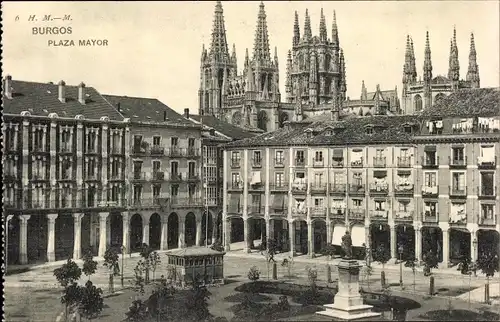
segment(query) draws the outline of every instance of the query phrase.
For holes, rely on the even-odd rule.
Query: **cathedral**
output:
[[[460,79],[460,70],[458,56],[458,48],[456,38],[456,29],[454,29],[452,38],[450,42],[449,67],[447,77],[439,75],[433,78],[433,70],[431,58],[431,51],[429,38],[429,34],[427,31],[425,46],[423,70],[423,76],[417,80],[417,73],[414,52],[413,41],[411,37],[407,36],[405,59],[403,69],[402,112],[405,114],[415,114],[433,105],[441,99],[460,89],[475,88],[480,88],[480,81],[474,39],[474,35],[471,34],[468,68],[465,80]]]

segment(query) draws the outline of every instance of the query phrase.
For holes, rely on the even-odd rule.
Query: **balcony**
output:
[[[252,158],[252,167],[257,168],[263,167],[262,166],[262,158]]]
[[[94,155],[98,154],[98,151],[96,146],[87,146],[84,151],[84,154],[90,155]]]
[[[123,154],[122,153],[122,148],[118,147],[114,147],[110,148],[110,154],[115,156]]]
[[[110,176],[110,181],[123,181],[124,179],[122,175],[123,174],[117,173],[113,174],[112,172]]]
[[[316,218],[326,218],[326,209],[325,207],[321,207],[317,206],[319,207],[310,207],[310,216]]]
[[[462,198],[467,196],[467,188],[465,187],[455,187],[449,186],[449,196],[452,197],[457,197]]]
[[[310,193],[314,193],[325,194],[327,189],[327,187],[326,183],[310,183],[310,188],[309,186],[310,192]]]
[[[386,183],[371,183],[370,186],[370,194],[377,195],[387,195],[389,190],[388,188],[388,184]]]
[[[162,171],[153,171],[151,180],[154,181],[164,181],[165,179],[165,173]]]
[[[314,158],[313,157],[312,162],[313,167],[324,167],[324,159],[318,159]]]
[[[240,161],[242,160],[238,159],[232,159],[231,158],[230,163],[231,168],[240,168]]]
[[[386,166],[386,157],[373,157],[373,164],[374,168],[385,168]]]
[[[228,191],[234,191],[232,192],[239,191],[243,191],[244,184],[242,183],[244,182],[228,182]]]
[[[343,168],[344,166],[344,160],[342,159],[338,159],[332,158],[332,167],[335,168]]]
[[[62,154],[72,154],[72,152],[71,145],[69,144],[61,144],[60,146],[59,153]]]
[[[171,197],[170,199],[170,203],[172,207],[180,208],[183,207],[188,207],[186,208],[193,207],[204,207],[202,198],[196,197],[186,197],[182,198],[176,197]]]
[[[274,166],[277,167],[284,167],[285,165],[285,160],[282,158],[275,158],[274,161]]]
[[[345,207],[332,207],[330,210],[330,218],[339,219],[345,219],[345,215],[346,211]]]
[[[365,193],[365,185],[363,184],[350,184],[349,187],[349,194],[354,195],[364,195]]]
[[[91,174],[88,174],[88,173],[84,176],[84,180],[87,181],[99,181],[101,180],[101,176],[95,173]]]
[[[414,218],[414,211],[412,210],[408,211],[394,211],[393,215],[393,219],[398,221],[402,221],[413,222]]]
[[[292,193],[297,194],[306,194],[307,192],[307,182],[305,181],[300,181],[298,182],[293,182],[292,185]]]
[[[397,196],[412,196],[414,193],[414,184],[405,182],[405,183],[394,184],[394,195]]]
[[[161,156],[165,155],[165,148],[161,146],[157,145],[154,145],[150,147],[150,154],[153,156]]]
[[[292,215],[297,216],[306,216],[307,214],[307,209],[304,205],[304,207],[296,207],[292,208]]]
[[[146,154],[147,152],[146,146],[142,145],[134,145],[131,152],[132,155],[141,156]]]
[[[132,176],[131,180],[138,181],[146,181],[146,173],[144,172],[138,171],[134,171],[133,173],[132,171]]]
[[[4,205],[4,208],[7,209],[16,209],[21,207],[22,203],[20,200],[5,199],[5,197],[3,201]]]
[[[205,176],[205,179],[208,184],[213,184],[217,182],[217,177],[213,176]]]
[[[74,181],[75,180],[72,175],[71,171],[68,172],[70,173],[62,173],[62,174],[58,179],[58,181],[66,182],[70,181]]]
[[[426,211],[422,213],[422,221],[426,223],[438,223],[439,219],[439,212],[438,214],[435,210],[434,212],[428,211]]]
[[[288,192],[289,190],[289,186],[288,182],[282,182],[279,184],[271,184],[270,187],[270,191],[273,192]]]
[[[248,190],[251,191],[264,191],[265,189],[265,183],[263,182],[254,184],[248,183]]]
[[[350,165],[351,165],[352,168],[362,168],[363,166],[363,159],[361,156],[359,159],[351,161]]]
[[[370,212],[370,217],[371,219],[386,220],[388,219],[388,211],[386,210],[374,210]]]
[[[36,173],[32,173],[31,181],[35,182],[36,181],[47,181],[50,179],[44,174]]]
[[[488,218],[489,217],[480,216],[479,220],[479,224],[483,226],[496,226],[496,222],[495,218],[497,217],[496,214],[493,214],[492,217]]]
[[[439,167],[439,157],[433,157],[435,158],[429,157],[422,157],[421,160],[422,168],[427,169],[434,169]]]
[[[422,197],[426,198],[437,198],[439,195],[439,187],[437,186],[430,187],[428,186],[423,186],[422,189]]]
[[[496,185],[495,187],[489,186],[491,187],[483,186],[484,187],[478,186],[477,188],[478,194],[478,198],[483,199],[495,199],[496,197],[496,193],[497,189]]]
[[[331,183],[329,189],[330,194],[337,195],[345,195],[346,191],[346,184]]]
[[[247,208],[247,213],[250,214],[264,214],[265,212],[265,207],[260,205],[248,205]]]
[[[284,206],[286,207],[273,208],[275,207],[271,206],[269,208],[269,213],[273,215],[274,216],[281,216],[286,217],[288,214],[288,207]]]
[[[200,149],[199,149],[192,147],[188,147],[186,153],[187,158],[197,158],[201,156]]]
[[[192,172],[188,172],[187,177],[187,181],[193,182],[197,182],[200,181],[200,177],[198,173]]]
[[[412,167],[411,158],[412,157],[397,157],[397,166],[400,168],[410,168]]]
[[[295,167],[304,167],[305,165],[305,158],[295,158]]]
[[[494,158],[488,157],[490,158],[482,157],[478,157],[477,160],[478,169],[495,169],[495,168],[497,164],[497,156],[494,156]]]
[[[359,208],[349,209],[349,213],[348,215],[349,219],[354,220],[364,220],[366,210],[364,209]]]
[[[467,166],[467,157],[466,155],[464,159],[456,159],[449,157],[448,156],[449,167],[458,169],[459,168],[466,168]]]
[[[183,180],[182,174],[180,173],[171,173],[170,176],[169,181],[172,182],[182,182]]]
[[[184,152],[181,148],[177,147],[174,146],[167,149],[166,154],[168,157],[173,158],[179,158],[184,156]]]

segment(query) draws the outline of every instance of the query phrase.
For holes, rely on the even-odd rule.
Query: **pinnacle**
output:
[[[305,16],[304,36],[305,39],[308,39],[312,37],[311,24],[310,18],[308,13],[308,9],[306,9]]]
[[[228,56],[228,46],[226,37],[226,33],[224,23],[223,11],[221,1],[217,1],[215,8],[213,24],[212,33],[212,37],[210,51],[211,54],[221,57]]]
[[[254,50],[253,57],[255,58],[269,60],[270,58],[270,48],[269,43],[267,26],[265,8],[263,2],[260,3],[257,24],[255,35],[254,44]]]

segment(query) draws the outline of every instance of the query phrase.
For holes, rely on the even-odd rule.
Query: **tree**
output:
[[[175,293],[175,289],[172,284],[167,282],[163,274],[160,279],[160,283],[158,283],[151,296],[149,299],[150,306],[149,309],[151,314],[156,316],[157,321],[163,321],[167,320],[168,301],[173,298],[173,294]]]
[[[434,268],[438,269],[438,258],[436,254],[431,250],[430,250],[423,256],[424,268],[424,274],[425,276],[429,276],[431,273],[431,269]]]
[[[91,250],[90,249],[84,254],[83,259],[83,265],[82,270],[85,275],[89,277],[88,278],[90,281],[90,276],[96,273],[98,262],[93,260],[93,255]]]
[[[61,267],[54,270],[53,273],[57,280],[61,286],[65,287],[72,284],[80,279],[82,271],[76,263],[69,258],[66,263],[61,266]]]
[[[150,259],[150,256],[153,251],[152,248],[150,248],[148,244],[144,243],[143,242],[141,249],[140,255],[143,259],[144,266],[145,270],[145,284],[148,284],[149,282]]]
[[[193,282],[193,286],[190,292],[186,301],[186,306],[189,312],[193,314],[196,321],[203,321],[211,317],[208,307],[208,300],[211,294],[203,283],[205,277],[198,276]]]
[[[260,273],[259,269],[255,266],[252,266],[249,270],[248,274],[248,278],[251,282],[252,280],[252,292],[255,292],[256,290],[256,283],[254,283],[260,279]]]
[[[135,299],[132,303],[129,308],[129,311],[125,313],[126,317],[126,321],[135,322],[139,322],[146,321],[149,316],[149,313],[147,305],[140,299]]]
[[[157,253],[159,252],[153,251],[149,256],[149,261],[151,268],[153,272],[153,280],[155,280],[155,274],[156,270],[161,262],[161,259],[159,254]]]
[[[89,321],[98,317],[104,307],[102,294],[103,294],[102,288],[97,288],[91,281],[87,281],[84,287],[81,288],[81,297],[79,305],[79,313]]]
[[[282,267],[286,267],[287,268],[288,276],[286,277],[291,278],[292,276],[292,272],[294,261],[293,257],[291,256],[287,257],[289,258],[284,258],[281,264]]]
[[[71,308],[77,307],[79,303],[82,296],[82,287],[77,284],[76,282],[72,282],[71,284],[66,286],[61,297],[61,302],[65,307],[65,314],[66,318],[68,318],[70,309]]]
[[[485,293],[485,302],[489,304],[489,278],[494,276],[494,273],[499,270],[499,260],[498,255],[494,254],[489,249],[489,251],[482,253],[477,262],[477,268],[481,270],[484,275],[485,273],[487,280],[486,278]]]
[[[390,250],[384,245],[386,244],[380,244],[376,249],[374,259],[382,264],[381,280],[382,286],[383,288],[385,285],[385,265],[391,258]]]
[[[109,272],[109,291],[110,293],[114,293],[114,276],[119,274],[120,270],[118,262],[118,253],[112,248],[108,248],[105,253],[104,256],[104,261],[103,266],[107,267]]]
[[[269,265],[271,262],[275,262],[274,256],[277,254],[277,244],[275,240],[270,238],[269,238],[266,245],[266,249],[261,251],[261,254],[264,255],[266,259],[267,275],[268,281],[269,279],[269,273],[270,269]]]
[[[143,276],[144,268],[142,261],[139,261],[134,269],[134,278],[132,282],[132,286],[135,291],[139,294],[144,295],[145,291],[144,288],[145,284]],[[137,294],[136,297],[136,301],[138,297],[138,295]]]

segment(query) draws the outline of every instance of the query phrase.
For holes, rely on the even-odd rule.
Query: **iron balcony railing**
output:
[[[265,183],[263,182],[259,182],[261,183],[247,183],[248,189],[252,191],[263,191],[265,188]]]
[[[426,157],[422,156],[421,159],[421,163],[423,168],[435,168],[439,167],[439,156],[431,157]]]
[[[340,168],[344,167],[344,161],[345,160],[341,159],[332,158],[332,167],[335,168]]]
[[[407,211],[394,211],[393,216],[394,219],[402,221],[413,221],[414,219],[414,212],[413,210],[409,210]]]
[[[422,196],[427,197],[438,196],[439,194],[439,187],[437,186],[423,186],[422,189]]]
[[[461,197],[465,197],[467,194],[467,188],[465,187],[449,186],[449,194],[450,196]]]
[[[439,214],[437,211],[431,212],[433,211],[425,211],[421,213],[422,219],[423,222],[436,223],[439,221]]]
[[[414,184],[410,183],[400,183],[394,185],[394,194],[397,195],[410,195],[414,193]]]
[[[231,167],[234,168],[238,168],[240,167],[241,159],[231,159],[230,162]]]
[[[370,193],[388,193],[389,189],[389,185],[386,183],[371,183],[370,186]]]
[[[265,207],[261,205],[248,205],[247,208],[247,212],[250,214],[264,214],[265,210]]]
[[[262,158],[252,158],[252,167],[262,167]]]
[[[240,181],[236,181],[238,182],[228,182],[228,190],[237,191],[242,191],[244,187],[244,183]]]
[[[329,187],[329,189],[330,193],[337,194],[345,194],[346,192],[346,184],[331,183]]]
[[[349,209],[348,216],[351,219],[356,219],[361,220],[365,218],[366,209],[356,208],[353,209]]]
[[[357,160],[353,161],[350,162],[351,167],[354,168],[362,168],[363,166],[363,157],[361,157]]]
[[[289,189],[289,183],[287,182],[280,182],[282,183],[278,183],[270,184],[270,190],[273,191],[288,191]]]
[[[146,172],[138,171],[133,171],[132,174],[132,180],[146,180]]]
[[[448,157],[448,162],[450,167],[456,167],[454,168],[461,167],[459,168],[464,167],[464,168],[466,167],[468,162],[467,161],[467,156],[466,156],[462,159],[458,159],[450,157]]]
[[[324,165],[325,163],[323,158],[319,159],[314,158],[313,157],[312,162],[313,167],[324,167]]]
[[[153,171],[152,174],[152,180],[155,181],[161,181],[165,180],[165,172],[159,171]]]
[[[275,167],[284,167],[285,160],[283,159],[285,158],[274,158],[274,163]]]
[[[365,185],[363,184],[350,184],[349,187],[349,193],[353,194],[360,193],[364,193],[365,191]]]
[[[373,157],[373,166],[377,168],[385,168],[386,166],[386,157]]]
[[[484,186],[477,186],[478,196],[481,197],[489,197],[493,198],[496,197],[497,186],[491,186],[490,187]]]
[[[374,210],[370,211],[370,218],[381,219],[387,219],[388,217],[388,211],[386,210]]]
[[[305,165],[305,158],[295,158],[295,166],[298,167],[304,167]]]
[[[397,157],[397,166],[400,168],[410,168],[412,165],[411,161],[411,157]]]
[[[311,193],[325,193],[327,189],[327,184],[325,183],[319,183],[313,182],[312,184],[311,182],[309,188]]]
[[[344,207],[331,207],[330,210],[330,217],[335,218],[343,219],[345,218],[345,214],[346,210]]]
[[[326,217],[326,207],[318,206],[312,206],[314,207],[310,207],[310,216],[313,217]]]
[[[193,147],[188,147],[186,151],[186,156],[189,158],[196,158],[201,156],[201,154],[200,149]]]
[[[161,156],[165,155],[165,148],[162,146],[156,145],[152,145],[150,148],[150,154],[152,155]]]

